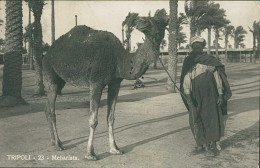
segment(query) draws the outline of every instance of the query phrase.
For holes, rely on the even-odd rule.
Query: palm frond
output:
[[[138,15],[137,13],[133,13],[129,12],[125,19],[122,23],[122,26],[126,27],[125,28],[126,35],[127,34],[131,33],[134,29],[135,25],[136,27],[137,18],[138,20]]]

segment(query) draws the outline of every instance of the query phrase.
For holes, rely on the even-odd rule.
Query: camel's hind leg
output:
[[[113,154],[122,154],[122,153],[117,146],[114,137],[113,129],[114,121],[114,117],[115,107],[119,91],[120,87],[121,80],[116,80],[114,81],[108,85],[108,90],[107,107],[108,105],[107,112],[107,122],[109,130],[109,135],[110,153]]]
[[[52,145],[54,145],[56,150],[62,150],[64,149],[62,144],[59,138],[56,126],[56,122],[55,105],[57,94],[57,90],[58,86],[57,81],[58,75],[50,68],[44,68],[43,71],[44,85],[47,93],[48,99],[46,105],[45,112],[48,124],[49,124]]]
[[[96,154],[95,154],[93,145],[94,135],[95,129],[98,123],[98,110],[102,93],[104,86],[97,84],[92,84],[94,83],[90,84],[90,116],[89,121],[90,131],[87,148],[87,154],[85,158],[89,160],[97,160]]]

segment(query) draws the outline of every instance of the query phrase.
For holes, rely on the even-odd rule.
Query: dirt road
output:
[[[170,94],[165,90],[166,74],[163,70],[149,70],[145,76],[146,87],[143,89],[134,90],[130,88],[133,81],[123,81],[116,108],[115,121],[115,136],[118,145],[124,151],[123,155],[109,155],[108,135],[106,122],[106,88],[102,97],[101,106],[99,112],[99,122],[95,136],[94,147],[99,160],[94,162],[85,160],[86,149],[89,130],[88,125],[89,106],[88,91],[70,86],[66,86],[62,96],[58,96],[56,112],[57,114],[57,125],[60,137],[64,144],[66,150],[58,152],[54,150],[50,144],[49,132],[44,112],[46,97],[35,98],[31,97],[34,87],[34,74],[29,70],[23,70],[23,96],[30,105],[12,108],[0,108],[0,167],[16,167],[20,166],[25,167],[80,167],[93,168],[97,167],[106,168],[135,168],[170,168],[229,167],[240,168],[250,167],[254,168],[258,167],[259,147],[259,64],[228,64],[226,68],[233,94],[228,106],[229,118],[227,122],[226,134],[221,143],[223,149],[218,157],[212,158],[206,158],[203,154],[195,155],[192,153],[195,143],[188,125],[188,114],[178,93]],[[30,155],[30,160],[12,160],[6,155],[19,155]],[[56,160],[59,156],[77,159],[75,160]],[[178,70],[180,73],[180,66]]]

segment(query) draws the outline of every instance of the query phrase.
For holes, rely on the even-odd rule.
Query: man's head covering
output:
[[[206,45],[206,40],[203,38],[199,36],[195,36],[191,38],[191,47],[195,42],[199,42],[202,43],[205,47]]]

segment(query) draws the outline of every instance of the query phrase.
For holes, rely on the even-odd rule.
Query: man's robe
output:
[[[196,55],[195,53],[191,53],[184,61],[181,74],[180,85],[181,90],[183,91],[183,84],[185,75],[197,64],[201,64],[209,66],[214,66],[218,72],[222,82],[223,90],[223,95],[224,101],[221,106],[217,105],[218,94],[216,86],[216,82],[212,73],[208,71],[204,73],[199,75],[192,80],[192,87],[191,96],[193,104],[196,106],[195,117],[195,121],[197,126],[196,139],[197,144],[200,145],[214,141],[218,141],[224,134],[223,115],[227,115],[227,101],[232,95],[223,64],[222,64],[214,57],[204,54]],[[194,124],[191,117],[192,115],[186,100],[182,97],[185,105],[189,111],[190,117],[190,125],[194,135],[193,128]]]

